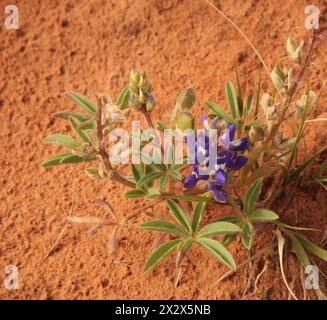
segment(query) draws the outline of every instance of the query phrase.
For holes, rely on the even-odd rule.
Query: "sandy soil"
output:
[[[197,247],[186,260],[179,287],[173,287],[177,274],[171,257],[147,276],[142,275],[143,264],[153,243],[155,234],[141,231],[132,226],[120,231],[118,251],[112,256],[108,250],[108,234],[111,227],[101,229],[96,235],[90,235],[84,226],[70,226],[55,251],[45,260],[45,255],[61,231],[74,198],[76,202],[74,214],[106,217],[108,213],[91,202],[95,199],[108,199],[121,217],[141,207],[142,201],[126,200],[123,196],[124,188],[104,181],[91,181],[83,172],[84,165],[48,169],[40,168],[41,161],[61,149],[42,145],[42,139],[49,133],[70,131],[64,121],[51,122],[51,113],[75,107],[61,95],[66,91],[73,90],[82,92],[92,98],[99,92],[109,92],[115,97],[125,83],[132,68],[145,69],[152,82],[158,103],[154,117],[165,119],[180,90],[193,82],[198,94],[197,115],[204,111],[203,102],[211,99],[224,105],[224,83],[233,78],[233,58],[237,59],[243,80],[249,79],[250,88],[255,82],[258,62],[250,48],[238,34],[202,0],[130,0],[108,1],[37,0],[15,1],[20,10],[21,30],[5,30],[4,25],[6,1],[0,0],[0,142],[0,169],[0,298],[8,299],[241,299],[249,275],[248,268],[243,268],[229,279],[210,289],[209,285],[228,270]],[[224,0],[214,2],[242,28],[258,48],[270,68],[284,53],[284,44],[289,34],[306,37],[304,8],[309,3],[304,0]],[[321,228],[327,224],[326,195],[319,189],[299,188],[287,212],[282,213],[289,194],[283,195],[276,208],[286,221],[293,222],[297,214],[302,225]],[[268,261],[268,271],[262,275],[255,293],[244,298],[288,299],[288,294],[274,260],[263,257],[256,272]],[[320,88],[326,76],[327,48],[326,39],[321,38],[314,54],[315,72],[313,88]],[[6,290],[3,284],[5,267],[8,263],[18,266],[20,273],[20,286],[18,290]],[[289,264],[289,279],[298,294],[302,295],[299,274],[300,268],[291,257]],[[256,239],[254,252],[269,245],[272,235],[269,231],[260,234]],[[229,247],[238,264],[246,259],[246,253],[238,242]],[[322,11],[320,32],[326,36],[326,1],[312,0]],[[208,215],[209,220],[231,210],[212,205]],[[316,116],[326,111],[327,94],[325,89]],[[131,268],[114,262],[120,260],[131,261]],[[314,133],[309,147],[314,148],[318,135]],[[310,238],[318,242],[323,234],[318,233]],[[144,215],[134,220],[135,223],[147,219]],[[161,205],[156,210],[166,210]]]

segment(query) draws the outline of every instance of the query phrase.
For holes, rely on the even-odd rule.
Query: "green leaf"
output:
[[[321,248],[314,244],[302,235],[297,235],[298,240],[299,240],[304,247],[309,251],[320,258],[326,262],[327,262],[327,251]]]
[[[226,85],[225,89],[226,91],[226,95],[229,105],[230,109],[234,119],[237,119],[238,117],[238,106],[237,95],[234,88],[233,84],[229,81]]]
[[[206,202],[202,201],[199,201],[196,206],[193,213],[192,226],[192,230],[193,234],[196,234],[198,230],[200,224],[206,207]]]
[[[125,196],[128,198],[136,198],[143,197],[145,196],[145,192],[144,191],[135,189],[136,190],[131,190],[125,193]]]
[[[249,95],[247,98],[246,105],[246,114],[249,115],[251,111],[253,104],[253,95]]]
[[[216,222],[220,221],[221,222],[228,222],[236,224],[240,223],[241,220],[240,217],[236,216],[227,216],[219,218]]]
[[[224,236],[223,240],[221,242],[222,245],[226,247],[227,246],[234,240],[235,240],[236,236],[235,234],[227,234],[229,235]]]
[[[301,139],[304,127],[304,126],[308,111],[309,97],[310,87],[308,84],[307,93],[307,97],[304,108],[301,118],[300,126],[299,126],[295,141],[293,144],[291,154],[288,163],[288,168],[290,168],[293,161],[296,155],[297,149],[298,144]]]
[[[171,170],[170,173],[173,178],[178,181],[182,181],[183,178],[179,171],[175,170]]]
[[[96,158],[96,156],[80,156],[73,154],[71,154],[61,159],[59,164],[70,164],[86,162],[95,160]]]
[[[249,216],[252,212],[254,208],[255,204],[258,199],[261,192],[263,180],[261,179],[257,179],[250,187],[247,192],[245,199],[245,213]]]
[[[247,223],[243,223],[241,226],[242,230],[242,241],[245,247],[249,250],[251,249],[253,241],[253,228],[251,224]]]
[[[148,195],[148,197],[153,198],[159,196],[160,196],[160,192],[157,188],[153,187],[149,187],[147,191]]]
[[[197,242],[205,248],[211,253],[220,261],[226,265],[233,270],[236,270],[236,265],[234,260],[232,256],[226,248],[218,242],[214,240],[210,239],[203,238],[199,238],[198,240],[197,238]]]
[[[167,198],[173,199],[177,199],[187,201],[207,201],[207,202],[212,200],[212,197],[210,196],[204,196],[186,195],[171,195]]]
[[[305,267],[312,264],[311,263],[310,260],[304,248],[299,240],[295,235],[289,234],[292,244],[292,248],[296,255],[299,260],[303,265]]]
[[[188,253],[190,250],[194,242],[195,241],[191,238],[187,238],[189,239],[184,240],[180,246],[180,253],[177,258],[176,263],[176,267],[180,266],[179,265]]]
[[[85,121],[90,120],[90,117],[76,112],[70,111],[61,111],[53,114],[53,117],[61,118],[67,120],[70,118],[72,118],[80,122],[84,122]]]
[[[144,269],[144,273],[148,272],[149,271],[153,268],[178,246],[182,241],[183,240],[177,239],[168,242],[160,246],[151,254],[146,263]]]
[[[227,222],[215,222],[210,224],[209,224],[202,229],[199,233],[199,237],[209,237],[221,234],[231,234],[243,231],[235,224]]]
[[[63,154],[58,154],[49,158],[46,160],[42,162],[41,166],[45,167],[49,167],[53,166],[60,165],[60,161],[64,158],[72,154],[70,153],[61,153]]]
[[[264,209],[255,209],[249,216],[251,220],[254,220],[264,221],[275,220],[279,218],[279,217],[276,213],[270,210]]]
[[[120,110],[124,110],[124,109],[128,108],[129,104],[130,94],[130,90],[129,85],[126,85],[121,92],[118,98],[117,102],[117,106],[118,106]]]
[[[56,144],[64,146],[71,148],[79,148],[82,146],[80,142],[66,135],[62,134],[54,134],[45,138],[43,142],[49,144]]]
[[[137,182],[138,182],[141,176],[142,172],[141,165],[132,164],[131,167],[132,165],[132,173],[136,183]]]
[[[92,147],[92,142],[90,138],[87,133],[80,129],[79,126],[80,123],[79,123],[75,120],[73,118],[69,118],[69,121],[70,125],[72,128],[76,133],[84,142],[89,143]]]
[[[189,221],[187,217],[181,208],[177,203],[170,199],[167,199],[167,202],[170,209],[177,222],[178,222],[184,227],[186,231],[191,232],[191,227]]]
[[[159,188],[160,192],[164,192],[167,184],[168,177],[169,176],[166,175],[162,176],[159,180]]]
[[[65,94],[65,95],[76,104],[83,108],[86,111],[93,115],[96,113],[97,109],[96,105],[90,100],[84,96],[79,93],[73,92],[69,92]]]
[[[185,237],[187,236],[187,233],[176,225],[167,221],[157,220],[153,221],[149,221],[144,223],[139,226],[141,229],[157,231],[162,232],[170,233],[178,236]]]
[[[160,172],[150,172],[138,180],[137,185],[138,189],[147,183],[151,184],[154,180],[162,176],[163,174]]]
[[[205,102],[206,106],[210,108],[214,113],[231,124],[234,122],[233,118],[228,115],[220,106],[212,102]]]

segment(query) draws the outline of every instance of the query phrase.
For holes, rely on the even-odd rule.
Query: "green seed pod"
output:
[[[137,72],[132,70],[130,73],[130,89],[133,94],[138,94],[138,90],[139,90],[138,84],[140,80],[140,73]]]
[[[286,49],[288,54],[292,60],[296,63],[300,63],[302,56],[302,50],[304,43],[302,40],[298,45],[291,37],[289,37],[286,44]]]
[[[177,113],[175,118],[174,121],[174,125],[181,130],[192,129],[194,128],[194,118],[192,114],[188,112],[182,111],[181,111]]]
[[[274,85],[275,85],[276,89],[281,90],[285,87],[285,83],[286,77],[284,73],[279,67],[278,64],[273,70],[270,75]]]
[[[177,100],[177,105],[184,111],[188,111],[194,104],[196,100],[196,97],[194,87],[191,86],[183,90],[181,94],[179,96]]]

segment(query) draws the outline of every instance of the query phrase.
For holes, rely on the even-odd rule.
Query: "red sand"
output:
[[[153,83],[154,91],[158,104],[153,118],[166,119],[179,92],[187,85],[194,84],[197,90],[198,100],[195,111],[198,115],[205,110],[203,101],[216,101],[225,107],[224,84],[233,77],[233,60],[236,56],[243,81],[249,79],[251,88],[255,83],[258,61],[250,48],[235,30],[219,16],[203,1],[156,0],[142,1],[75,1],[70,0],[16,1],[20,11],[21,30],[5,30],[3,23],[6,1],[0,1],[0,69],[1,165],[0,192],[0,297],[6,299],[241,299],[249,275],[247,267],[243,267],[233,276],[210,290],[208,286],[228,270],[201,249],[195,248],[185,262],[180,284],[176,289],[174,284],[177,274],[172,257],[147,275],[142,275],[143,265],[155,238],[153,233],[138,230],[132,225],[119,232],[119,249],[112,256],[108,250],[108,235],[111,228],[105,227],[92,237],[84,226],[70,226],[54,252],[45,261],[44,257],[62,229],[74,197],[77,201],[73,214],[106,217],[108,213],[91,203],[93,199],[108,199],[121,217],[141,207],[142,202],[124,199],[124,188],[105,181],[91,181],[83,172],[84,165],[60,167],[49,169],[40,168],[41,161],[62,149],[42,144],[42,139],[51,132],[70,132],[65,121],[51,122],[51,113],[75,107],[61,95],[66,91],[72,90],[81,92],[92,98],[98,92],[109,92],[115,97],[127,81],[130,68],[144,69]],[[304,25],[304,9],[308,2],[303,0],[258,0],[236,1],[223,0],[214,2],[242,28],[258,48],[270,68],[284,55],[284,46],[289,33],[303,38],[307,35]],[[327,225],[326,194],[319,188],[299,188],[287,213],[281,213],[288,198],[285,194],[277,204],[277,210],[287,222],[292,222],[297,214],[301,225],[320,228]],[[255,272],[259,273],[266,259],[269,270],[263,274],[254,295],[244,298],[269,299],[288,298],[288,292],[283,283],[274,259],[262,257]],[[324,37],[319,42],[314,54],[314,89],[320,88],[326,76],[327,45]],[[20,289],[8,291],[3,285],[5,266],[9,264],[17,265],[20,272]],[[290,257],[288,273],[292,286],[299,296],[303,295],[299,279],[300,267]],[[272,235],[271,230],[259,233],[255,243],[254,252],[269,245]],[[247,255],[239,240],[229,248],[239,265]],[[309,1],[321,9],[321,33],[326,37],[326,1]],[[208,220],[231,211],[220,206],[210,205]],[[326,89],[315,115],[326,112]],[[312,131],[310,148],[316,148],[317,135]],[[124,259],[131,263],[130,268],[113,262]],[[143,222],[147,217],[143,214],[132,222]],[[321,239],[322,232],[310,237],[317,242]],[[155,208],[157,212],[167,210],[161,205]]]

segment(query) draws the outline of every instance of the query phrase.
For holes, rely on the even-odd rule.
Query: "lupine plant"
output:
[[[270,92],[262,92],[261,66],[259,66],[257,89],[255,93],[244,95],[236,67],[236,86],[231,81],[226,84],[227,109],[213,102],[206,102],[209,113],[196,120],[191,110],[197,102],[194,87],[187,87],[178,97],[169,122],[153,121],[152,113],[156,105],[151,84],[144,72],[131,71],[129,82],[115,101],[107,94],[98,94],[96,103],[78,93],[72,92],[66,94],[69,99],[83,109],[83,113],[72,111],[56,112],[54,116],[68,121],[76,138],[63,134],[54,134],[45,138],[44,143],[56,143],[71,150],[54,156],[42,162],[44,167],[89,162],[93,165],[85,170],[87,175],[93,179],[106,179],[125,185],[129,190],[124,194],[128,199],[143,198],[149,202],[137,212],[111,224],[121,228],[133,218],[158,203],[165,202],[170,212],[166,218],[146,221],[139,225],[141,229],[168,234],[168,241],[161,244],[151,253],[143,271],[148,272],[167,256],[177,250],[177,266],[194,245],[199,245],[232,270],[236,269],[236,262],[226,247],[240,236],[244,247],[251,252],[255,238],[257,226],[263,223],[272,225],[280,258],[283,277],[288,288],[282,265],[284,243],[289,240],[293,252],[304,267],[313,264],[312,253],[327,262],[327,251],[310,242],[301,232],[312,229],[284,223],[278,213],[273,211],[274,203],[287,188],[295,188],[299,182],[317,183],[326,189],[326,159],[306,178],[305,172],[324,155],[325,146],[312,155],[305,153],[305,122],[312,114],[320,95],[313,92],[307,77],[312,51],[317,36],[315,32],[307,45],[289,38],[286,45],[287,59],[283,59],[283,65],[277,65],[269,75],[273,85]],[[132,163],[130,171],[124,173],[120,166],[111,162],[109,142],[108,138],[113,131],[127,122],[131,112],[136,112],[145,118],[148,127],[163,132],[168,129],[175,129],[182,134],[195,127],[196,122],[202,123],[200,132],[196,137],[185,134],[184,143],[189,154],[176,162],[175,139],[167,150],[166,161],[156,161],[142,150],[152,143],[153,138],[146,134],[146,129],[142,129],[139,141],[141,154],[139,163]],[[206,206],[209,201],[218,213],[220,206],[230,206],[231,214],[205,224]],[[209,160],[210,147],[217,152],[213,165]],[[284,134],[287,127],[291,129],[291,134]],[[162,146],[158,156],[165,153]],[[212,131],[217,138],[212,138]],[[194,161],[188,161],[192,156]]]

